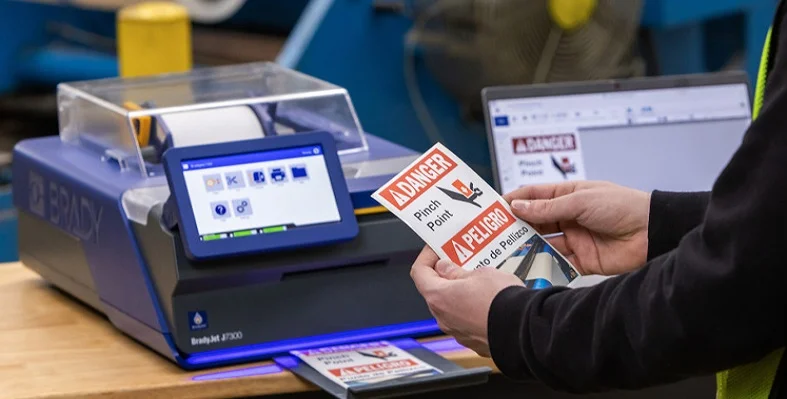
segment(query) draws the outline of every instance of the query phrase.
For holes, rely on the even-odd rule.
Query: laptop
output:
[[[482,94],[495,187],[504,194],[526,185],[582,180],[604,180],[640,190],[693,191],[710,190],[714,182],[740,144],[751,119],[751,100],[747,74],[735,72],[681,76],[672,76],[566,83],[486,88]]]

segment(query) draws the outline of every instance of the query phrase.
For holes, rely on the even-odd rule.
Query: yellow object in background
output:
[[[548,4],[550,14],[552,19],[558,26],[564,30],[572,30],[583,26],[588,22],[595,11],[597,4],[597,0],[550,0]]]
[[[191,25],[187,9],[177,3],[160,1],[162,2],[145,2],[122,8],[117,15],[117,38],[119,71],[121,77],[132,77],[190,71],[192,66]]]
[[[132,119],[134,128],[136,132],[138,144],[141,148],[147,146],[149,143],[151,132],[152,121],[150,116],[144,116],[142,117]],[[125,101],[124,106],[127,110],[132,111],[142,110],[142,108],[137,104],[130,101]]]
[[[355,215],[358,216],[374,214],[384,213],[388,212],[387,208],[386,208],[382,206],[376,206],[372,207],[355,209],[354,212]]]

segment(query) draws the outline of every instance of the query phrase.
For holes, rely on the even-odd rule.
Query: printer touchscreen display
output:
[[[181,167],[200,241],[228,239],[253,235],[278,233],[306,226],[340,222],[341,219],[321,145],[310,145],[300,147],[272,150],[250,153],[181,161]]]

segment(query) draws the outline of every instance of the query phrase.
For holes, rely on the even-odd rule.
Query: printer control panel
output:
[[[226,239],[252,235],[277,233],[312,225],[338,222],[340,218],[321,145],[306,146],[252,153],[182,161],[181,165],[199,235],[200,241]]]
[[[177,215],[177,223],[187,258],[196,261],[297,249],[317,245],[327,245],[356,238],[359,229],[333,136],[330,132],[317,131],[308,133],[268,137],[252,140],[173,148],[166,151],[163,156],[170,192],[169,208]]]

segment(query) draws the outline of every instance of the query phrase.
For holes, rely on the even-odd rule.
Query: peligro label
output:
[[[401,219],[421,237],[441,258],[447,258],[467,270],[484,267],[498,267],[516,252],[531,247],[536,240],[544,241],[528,224],[514,216],[508,203],[460,159],[439,142],[373,194],[373,198]],[[561,263],[567,263],[563,257],[555,252],[551,255],[559,258]],[[548,246],[545,242],[538,245]]]

